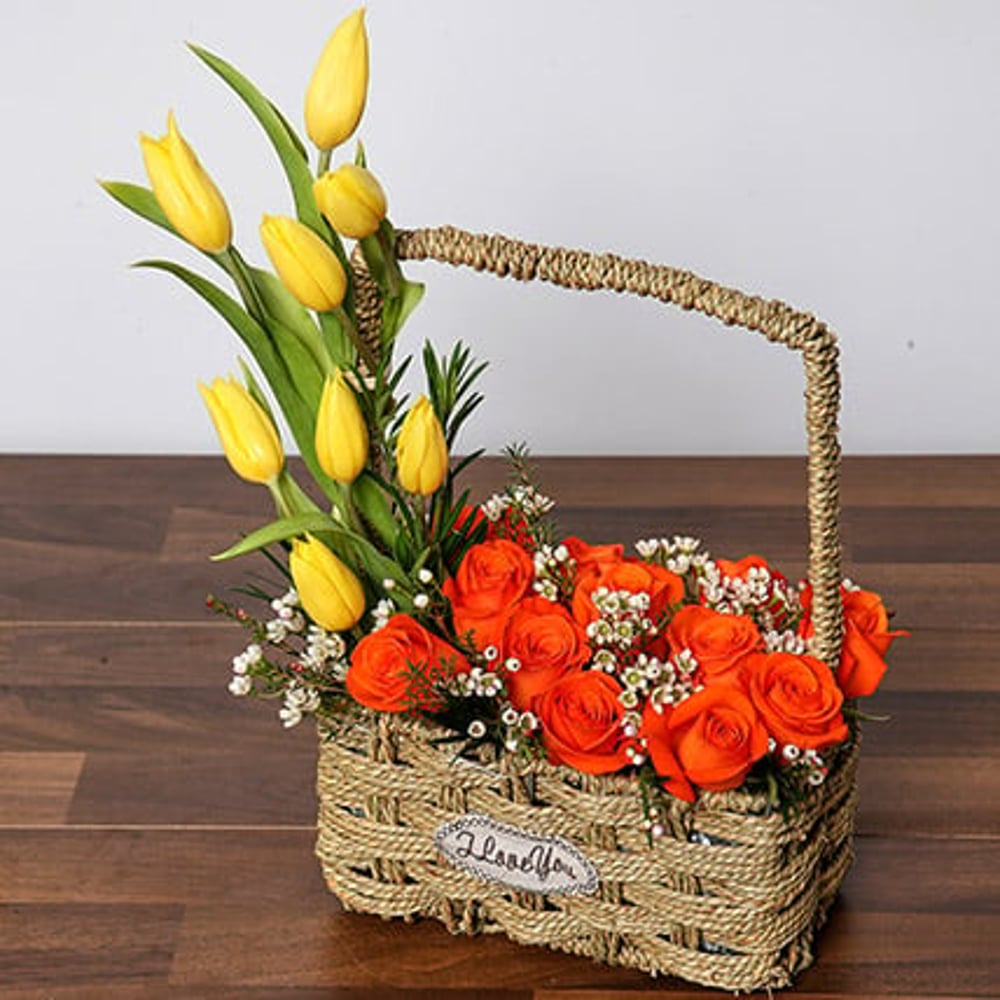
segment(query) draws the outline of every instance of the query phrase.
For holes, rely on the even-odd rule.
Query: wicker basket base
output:
[[[455,760],[451,748],[430,745],[428,727],[382,716],[361,727],[321,739],[319,755],[319,833],[316,850],[329,888],[348,910],[408,919],[426,915],[442,921],[454,934],[502,933],[520,943],[544,946],[655,974],[669,974],[709,986],[739,991],[784,987],[813,960],[813,942],[851,862],[856,790],[857,747],[842,755],[810,802],[789,820],[767,809],[764,797],[739,793],[704,794],[694,810],[677,803],[666,820],[667,834],[650,845],[643,830],[641,804],[633,784],[624,778],[589,778],[568,769],[542,765],[530,776],[507,777],[494,767]],[[599,891],[589,896],[554,896],[518,891],[474,877],[445,860],[434,844],[435,830],[470,810],[544,836],[559,836],[577,847],[598,870]]]

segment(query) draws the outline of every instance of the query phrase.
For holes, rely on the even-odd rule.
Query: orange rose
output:
[[[353,698],[361,704],[376,711],[401,712],[412,707],[431,709],[435,707],[431,684],[436,680],[470,671],[469,663],[455,649],[429,632],[407,614],[395,614],[384,627],[364,637],[354,649],[346,679],[346,687]]]
[[[744,662],[743,668],[751,699],[772,736],[781,744],[793,744],[800,748],[817,749],[843,742],[849,734],[842,712],[843,696],[826,664],[813,656],[776,652],[755,654]]]
[[[605,587],[612,591],[623,590],[631,593],[646,592],[650,598],[649,616],[655,623],[669,607],[682,601],[684,597],[684,583],[681,577],[660,566],[633,559],[624,559],[616,562],[590,562],[578,569],[572,601],[572,610],[575,619],[584,626],[601,617],[590,595],[598,588]]]
[[[750,570],[756,568],[766,569],[773,578],[787,584],[787,579],[781,574],[772,568],[764,558],[756,555],[748,555],[739,560],[735,561],[720,558],[715,561],[723,576],[733,579],[746,580]]]
[[[668,724],[673,711],[672,706],[666,706],[661,713],[655,710],[651,701],[647,701],[643,714],[641,736],[646,740],[648,752],[656,773],[661,780],[663,786],[669,793],[686,802],[693,803],[696,798],[696,793],[675,754],[671,735]]]
[[[569,536],[562,541],[569,552],[571,558],[576,562],[578,571],[591,564],[605,565],[622,561],[624,557],[624,547],[620,544],[590,545],[578,537],[574,536]]]
[[[587,774],[601,774],[617,771],[630,762],[624,750],[632,743],[622,729],[623,707],[618,699],[623,688],[612,677],[600,671],[581,671],[567,674],[533,702],[533,710],[541,722],[543,740],[552,763],[567,765]]]
[[[649,702],[644,712],[642,733],[646,738],[651,759],[667,790],[685,801],[694,802],[694,786],[711,791],[723,791],[739,787],[755,762],[768,752],[768,734],[751,701],[737,687],[723,685],[713,688],[705,688],[659,714]]]
[[[474,642],[479,649],[498,644],[507,612],[527,593],[532,581],[534,570],[532,559],[521,547],[505,539],[492,539],[471,547],[466,554],[455,576],[445,581],[442,588],[444,594],[451,601],[456,633],[461,636],[470,631],[474,632]]]
[[[755,622],[749,616],[724,614],[699,605],[689,605],[680,609],[672,618],[665,633],[672,652],[677,653],[689,648],[697,660],[705,683],[726,677],[732,679],[741,660],[761,647],[762,639]]]
[[[837,672],[837,682],[847,699],[870,695],[876,690],[887,668],[884,657],[894,639],[909,634],[904,631],[888,632],[888,614],[879,595],[875,593],[861,590],[841,589],[844,613],[844,640]],[[799,626],[799,633],[807,638],[813,636],[814,628],[811,617],[812,599],[812,586],[806,583],[801,595],[801,601],[805,614]]]
[[[540,597],[530,597],[520,602],[505,621],[500,646],[503,659],[514,657],[520,662],[519,670],[507,674],[507,686],[511,702],[518,710],[529,710],[533,698],[543,693],[568,672],[579,669],[587,662],[591,652],[585,632],[561,605]]]

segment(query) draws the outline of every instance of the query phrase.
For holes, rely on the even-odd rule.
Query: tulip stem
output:
[[[375,376],[379,364],[371,348],[364,340],[353,321],[341,305],[332,310],[357,351],[369,374]]]
[[[248,267],[234,246],[231,246],[220,254],[225,267],[236,285],[249,312],[254,319],[262,323],[265,313],[263,304],[250,276]]]
[[[329,170],[332,154],[332,148],[320,150],[317,171],[317,176],[319,177],[323,175]]]

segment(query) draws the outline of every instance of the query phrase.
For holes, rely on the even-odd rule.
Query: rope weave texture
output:
[[[318,770],[319,832],[316,849],[329,888],[349,910],[409,920],[424,916],[440,919],[454,934],[503,933],[519,943],[542,945],[655,974],[668,973],[720,989],[741,990],[784,987],[813,960],[812,942],[850,864],[855,797],[856,746],[834,763],[826,782],[790,820],[767,810],[764,797],[735,792],[704,794],[694,810],[677,802],[665,824],[668,833],[650,846],[643,831],[640,798],[632,782],[620,777],[592,778],[541,762],[528,774],[504,775],[494,766],[455,760],[450,747],[430,745],[436,733],[425,724],[383,715],[362,726],[321,739]],[[439,825],[471,810],[539,834],[561,836],[578,847],[597,869],[601,889],[595,896],[539,896],[482,881],[442,860],[432,839]],[[690,842],[691,830],[716,840],[713,844]]]
[[[619,776],[593,777],[542,762],[523,773],[507,773],[494,764],[456,760],[448,745],[434,746],[432,727],[396,716],[375,713],[351,728],[321,734],[317,786],[320,808],[316,849],[328,886],[347,909],[409,920],[424,916],[440,919],[454,934],[503,933],[519,943],[540,945],[656,974],[666,973],[717,988],[740,991],[785,987],[813,960],[813,941],[851,863],[858,747],[853,745],[834,759],[826,783],[790,818],[768,810],[765,797],[739,792],[703,794],[694,808],[671,800],[665,836],[649,844],[643,829],[641,800],[634,782]],[[780,302],[746,295],[684,271],[612,255],[542,246],[443,227],[397,232],[396,251],[401,259],[438,261],[526,281],[536,279],[579,291],[609,290],[651,297],[758,333],[802,354],[805,374],[805,417],[808,440],[809,577],[813,587],[814,653],[834,667],[839,660],[843,633],[838,481],[838,417],[840,386],[836,338],[821,322]],[[438,827],[470,810],[544,836],[561,836],[578,847],[597,869],[601,885],[594,896],[542,896],[482,881],[441,859],[433,839]],[[356,254],[356,316],[363,335],[376,348],[381,307],[376,286]]]
[[[779,301],[750,296],[685,271],[613,255],[535,245],[497,235],[477,235],[449,226],[397,233],[396,251],[400,259],[433,260],[526,281],[536,279],[570,289],[590,291],[609,290],[649,297],[760,333],[769,340],[802,353],[805,375],[806,424],[808,448],[809,578],[813,588],[814,654],[834,668],[839,660],[843,628],[840,588],[842,575],[839,524],[839,464],[838,419],[840,392],[839,353],[835,335],[815,317],[795,310]]]

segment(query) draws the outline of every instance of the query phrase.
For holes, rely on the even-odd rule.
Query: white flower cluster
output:
[[[454,677],[451,683],[451,689],[453,693],[463,697],[471,697],[476,696],[489,698],[501,696],[505,693],[505,685],[501,676],[480,666],[474,666],[467,674]],[[486,654],[490,660],[488,653],[492,650],[495,655],[491,658],[496,660],[496,652],[495,647],[488,647]]]
[[[299,608],[299,599],[296,591],[292,587],[284,595],[271,601],[271,607],[275,614],[275,618],[265,623],[266,635],[268,641],[275,644],[280,644],[291,634],[300,633],[305,627],[305,619]]]
[[[380,600],[372,611],[371,615],[375,623],[372,627],[372,632],[377,631],[386,626],[389,620],[395,612],[396,607],[393,601],[387,598]]]
[[[289,728],[293,727],[301,722],[305,714],[315,712],[320,704],[320,697],[318,692],[313,688],[292,682],[285,691],[283,707],[277,712],[284,727]]]
[[[501,722],[504,727],[504,747],[508,752],[515,753],[519,750],[524,739],[539,728],[539,722],[536,716],[529,711],[521,712],[510,704],[503,708],[501,715]],[[487,729],[486,723],[479,719],[474,719],[467,728],[467,734],[474,739],[480,739],[486,735]]]
[[[228,690],[235,696],[240,697],[248,695],[253,688],[252,677],[248,675],[250,669],[263,659],[263,651],[258,644],[252,643],[244,651],[232,659],[233,676],[228,686]]]
[[[318,671],[328,671],[338,680],[344,680],[349,666],[345,658],[346,646],[340,634],[329,632],[313,624],[308,630],[305,647],[301,662],[305,667]]]
[[[627,650],[641,637],[655,633],[655,625],[647,613],[650,606],[650,596],[642,591],[634,593],[624,590],[612,590],[606,587],[599,587],[592,592],[591,598],[601,617],[589,624],[586,630],[588,638],[596,647],[602,647],[605,654],[610,653],[610,647],[616,647],[622,651]],[[599,652],[594,659],[595,664],[610,673],[614,673],[617,668],[613,654],[601,656]]]
[[[780,746],[780,757],[785,764],[800,769],[804,772],[806,780],[810,785],[817,786],[823,784],[828,772],[828,767],[819,753],[813,749],[804,749],[790,743]],[[772,738],[769,742],[769,752],[775,753],[779,751],[777,743]]]
[[[668,570],[682,576],[692,570],[698,571],[710,561],[708,554],[701,550],[701,542],[698,538],[676,535],[672,539],[662,538],[655,538],[636,541],[635,547],[639,555],[650,562],[656,557]]]
[[[490,522],[495,523],[500,520],[508,509],[513,508],[523,513],[526,518],[530,519],[539,517],[550,511],[555,506],[554,501],[540,493],[533,487],[527,484],[518,484],[508,488],[505,492],[494,494],[480,505],[480,509]]]
[[[659,681],[650,692],[649,699],[655,711],[662,712],[665,706],[678,704],[704,687],[694,680],[699,664],[691,650],[684,649],[669,658],[663,668]]]
[[[708,560],[703,566],[698,582],[704,598],[708,606],[719,612],[737,615],[748,614],[753,615],[762,631],[780,630],[782,624],[798,609],[798,598],[780,577],[773,576],[767,567],[755,566],[748,570],[745,578],[726,577],[715,562]]]
[[[566,581],[570,558],[569,551],[565,545],[551,546],[543,543],[535,553],[533,558],[535,577],[533,588],[538,595],[552,602],[558,601],[562,584]]]
[[[763,633],[764,644],[766,652],[784,652],[799,655],[805,654],[808,650],[808,643],[804,638],[793,631],[787,630],[783,631],[769,630]]]

